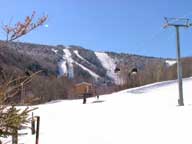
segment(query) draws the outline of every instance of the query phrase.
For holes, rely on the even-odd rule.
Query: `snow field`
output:
[[[82,100],[64,100],[52,102],[37,106],[40,108],[34,112],[35,114],[41,116],[40,133],[40,144],[95,144],[150,144],[191,144],[192,142],[191,134],[192,128],[192,96],[191,92],[192,82],[192,78],[184,79],[184,94],[185,106],[181,107],[177,106],[178,94],[178,87],[176,81],[156,83],[141,87],[101,96],[100,95],[100,100],[104,102],[92,103],[97,101],[95,97],[87,99],[87,104],[83,105]],[[20,143],[30,144],[34,144],[34,136],[29,135],[20,139]]]

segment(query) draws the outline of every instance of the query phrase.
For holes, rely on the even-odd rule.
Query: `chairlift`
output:
[[[116,67],[114,71],[116,73],[120,72],[120,68],[118,67]]]
[[[138,71],[138,70],[135,66],[134,69],[133,67],[129,73],[128,72],[129,77],[133,75],[136,75]]]
[[[132,74],[136,74],[138,72],[137,68],[133,68],[130,73]]]

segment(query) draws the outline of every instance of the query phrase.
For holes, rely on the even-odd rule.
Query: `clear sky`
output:
[[[192,0],[2,0],[0,7],[0,22],[7,24],[12,18],[12,24],[18,21],[24,20],[25,16],[30,15],[34,9],[39,17],[44,14],[48,14],[49,18],[47,22],[48,27],[44,26],[32,32],[18,41],[54,45],[78,45],[96,51],[105,51],[122,52],[143,55],[161,57],[167,57],[176,58],[176,48],[175,29],[171,28],[163,29],[162,27],[164,23],[164,17],[183,17],[192,18]],[[191,28],[181,30],[181,50],[182,56],[192,56],[192,28]],[[5,39],[5,35],[0,32],[0,39]]]

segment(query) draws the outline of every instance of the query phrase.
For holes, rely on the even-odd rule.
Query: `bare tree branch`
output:
[[[6,41],[13,41],[27,34],[38,27],[44,24],[48,17],[49,16],[45,15],[39,18],[38,19],[36,22],[33,22],[35,17],[35,11],[34,11],[31,16],[28,16],[26,17],[24,22],[18,22],[15,26],[5,25],[2,26],[3,31],[6,33]]]

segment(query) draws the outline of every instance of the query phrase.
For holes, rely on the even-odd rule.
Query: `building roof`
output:
[[[90,83],[86,82],[82,82],[77,84],[76,85],[76,86],[85,85],[93,85]]]

